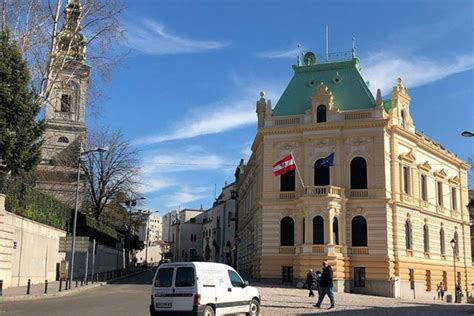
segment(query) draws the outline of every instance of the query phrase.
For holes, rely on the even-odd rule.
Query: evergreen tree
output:
[[[34,99],[34,94],[29,87],[30,77],[28,67],[16,45],[10,42],[8,31],[1,32],[0,39],[0,160],[2,160],[3,170],[10,171],[14,174],[18,174],[22,171],[27,171],[32,169],[39,161],[41,154],[40,150],[41,144],[41,137],[43,129],[43,121],[36,121],[40,110],[40,105],[35,103]]]

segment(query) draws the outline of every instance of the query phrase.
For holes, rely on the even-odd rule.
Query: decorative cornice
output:
[[[443,179],[446,178],[447,175],[445,171],[443,170],[445,169],[440,169],[442,170],[438,170],[434,172],[434,174],[436,177],[443,178]]]
[[[418,165],[419,168],[427,172],[430,172],[432,169],[431,165],[427,162],[429,161],[427,161],[423,163]]]
[[[409,152],[400,154],[399,157],[400,160],[405,161],[411,163],[412,163],[416,162],[416,158],[414,154],[413,149]]]

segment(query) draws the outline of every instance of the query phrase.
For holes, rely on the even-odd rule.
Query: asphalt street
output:
[[[0,315],[45,315],[52,316],[56,315],[87,316],[128,315],[141,316],[149,315],[149,311],[151,284],[154,272],[153,270],[141,274],[120,280],[114,283],[71,296],[38,300],[10,302],[5,302],[0,304]]]

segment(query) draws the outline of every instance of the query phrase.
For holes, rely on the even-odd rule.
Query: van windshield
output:
[[[176,288],[177,287],[190,287],[194,286],[195,282],[195,278],[194,269],[193,267],[181,267],[177,269],[175,283]]]
[[[174,268],[163,268],[158,270],[158,273],[155,282],[155,287],[171,287],[172,283],[173,272]]]

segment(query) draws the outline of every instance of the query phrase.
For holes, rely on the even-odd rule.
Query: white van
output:
[[[247,313],[247,315],[258,315],[260,306],[260,296],[258,291],[255,287],[249,286],[247,281],[243,281],[237,272],[230,266],[218,263],[198,262],[175,262],[161,264],[156,271],[153,281],[151,296],[150,315],[201,315],[208,316],[239,313]]]

